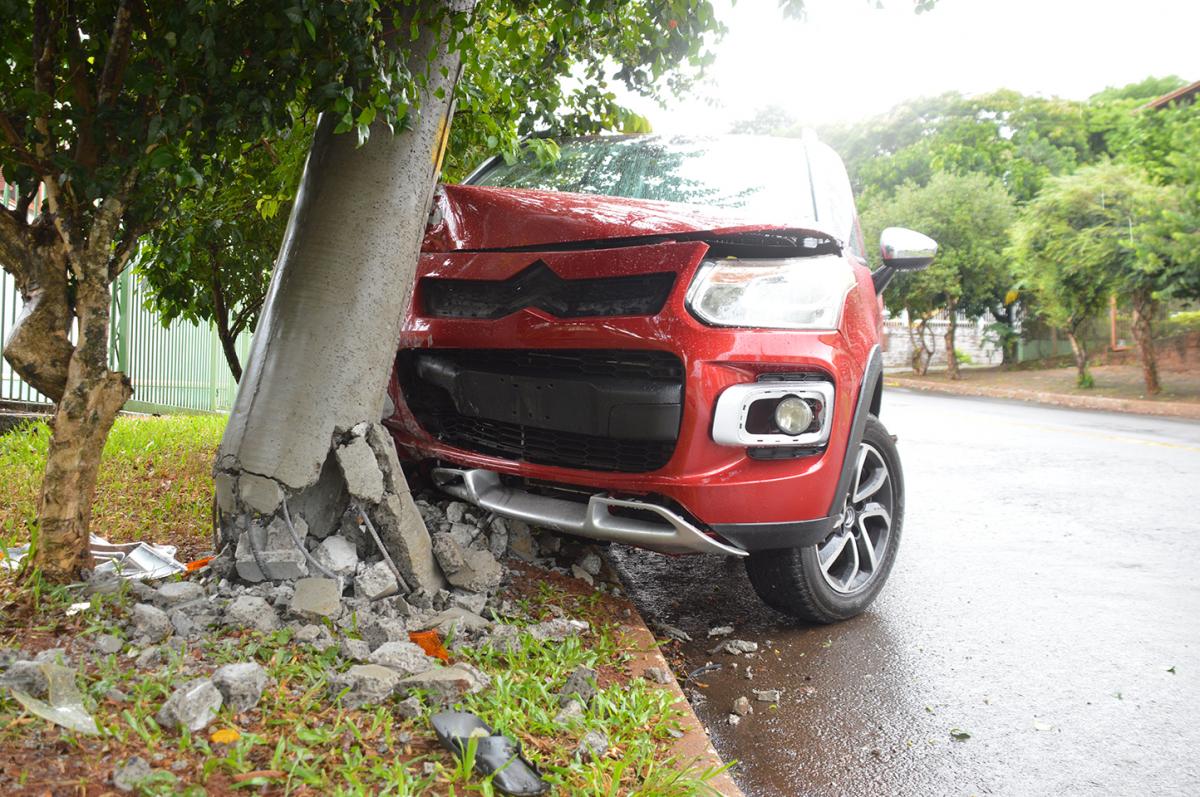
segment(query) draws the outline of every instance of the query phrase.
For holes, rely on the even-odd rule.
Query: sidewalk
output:
[[[887,386],[959,395],[1012,399],[1076,408],[1164,416],[1200,420],[1200,369],[1185,371],[1166,371],[1159,374],[1164,390],[1157,398],[1145,399],[1140,367],[1124,365],[1104,365],[1092,369],[1096,387],[1088,390],[1075,388],[1075,368],[1004,370],[998,368],[962,369],[959,381],[950,381],[944,372],[929,373],[922,378],[907,372],[884,375]]]

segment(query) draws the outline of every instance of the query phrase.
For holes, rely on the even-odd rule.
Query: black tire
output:
[[[840,591],[830,584],[821,568],[818,549],[844,533],[839,526],[822,544],[797,548],[753,552],[746,559],[746,569],[753,587],[762,600],[775,609],[808,622],[826,624],[845,620],[860,614],[873,602],[885,584],[895,560],[901,537],[904,507],[903,476],[895,441],[876,417],[870,416],[864,429],[863,446],[869,446],[885,463],[890,485],[890,519],[885,546],[870,574],[859,588]],[[864,520],[864,530],[850,539],[846,544],[855,544],[866,533]],[[854,566],[859,565],[858,551],[853,551]],[[883,497],[873,505],[883,506]],[[858,463],[858,451],[851,454]]]

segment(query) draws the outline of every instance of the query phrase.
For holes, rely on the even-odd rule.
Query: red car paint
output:
[[[829,512],[844,457],[852,418],[869,351],[880,341],[881,306],[865,262],[847,249],[842,255],[852,264],[858,283],[847,295],[839,331],[832,332],[709,327],[696,320],[684,306],[685,293],[709,245],[697,239],[727,233],[801,228],[823,236],[810,222],[789,225],[787,219],[753,221],[708,207],[557,192],[447,185],[439,193],[418,266],[418,288],[402,330],[399,348],[594,349],[644,349],[672,351],[685,365],[684,409],[676,450],[666,466],[649,473],[598,472],[513,461],[447,446],[430,436],[407,409],[395,374],[388,389],[396,411],[387,421],[402,455],[418,461],[430,459],[628,496],[657,495],[675,501],[703,524],[791,522],[825,517]],[[671,270],[679,275],[663,310],[652,317],[558,318],[536,309],[525,309],[496,320],[422,317],[419,279],[430,276],[496,280],[509,278],[540,259],[565,280]],[[716,397],[728,386],[751,381],[765,371],[823,370],[837,388],[830,441],[821,455],[769,461],[750,459],[744,449],[714,444],[710,432]],[[595,248],[578,248],[580,242],[595,242]]]

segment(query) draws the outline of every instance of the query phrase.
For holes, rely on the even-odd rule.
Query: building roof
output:
[[[1187,104],[1195,101],[1197,94],[1200,94],[1200,80],[1197,81],[1157,98],[1143,106],[1150,109],[1157,109],[1166,107],[1173,103]]]

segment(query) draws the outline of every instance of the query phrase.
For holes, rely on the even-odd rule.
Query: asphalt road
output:
[[[838,626],[806,627],[760,606],[739,563],[710,557],[668,557],[623,549],[613,553],[647,620],[678,626],[697,638],[683,649],[688,672],[710,661],[723,666],[691,683],[698,709],[724,759],[739,761],[734,777],[748,795],[1200,794],[1200,423],[1053,408],[1017,403],[890,391],[885,396],[882,418],[899,440],[908,493],[902,545],[890,582],[869,613]],[[708,627],[735,624],[734,637],[758,642],[763,650],[749,658],[709,652]],[[732,727],[727,719],[734,699],[769,687],[784,690],[777,709],[756,701],[754,714]]]

